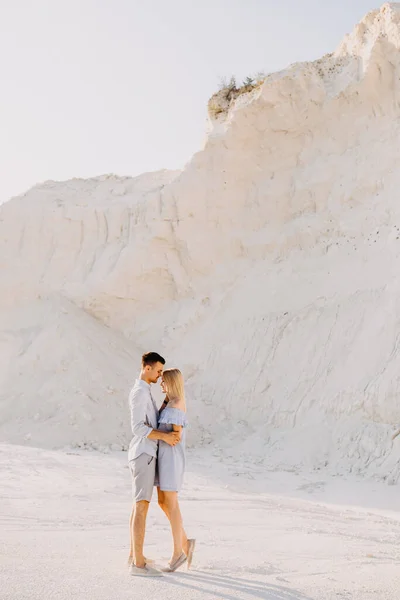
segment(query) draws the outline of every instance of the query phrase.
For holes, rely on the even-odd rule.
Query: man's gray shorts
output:
[[[129,461],[129,466],[132,478],[132,491],[134,502],[145,501],[150,502],[152,497],[154,487],[156,466],[156,458],[144,453],[135,459]]]

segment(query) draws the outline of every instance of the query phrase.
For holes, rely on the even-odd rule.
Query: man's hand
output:
[[[181,437],[179,432],[174,432],[174,431],[169,433],[165,433],[165,437],[163,437],[163,441],[168,444],[168,445],[173,446],[177,445],[180,441],[180,437]]]

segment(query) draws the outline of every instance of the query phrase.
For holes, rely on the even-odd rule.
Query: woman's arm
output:
[[[173,424],[173,432],[175,432],[179,434],[179,440],[178,444],[181,440],[182,434],[182,426],[180,426]]]

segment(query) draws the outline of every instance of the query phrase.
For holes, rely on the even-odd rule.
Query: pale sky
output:
[[[379,6],[379,1],[362,0],[0,0],[0,158],[1,164],[0,203],[42,181],[86,177],[109,173],[134,176],[142,172],[166,168],[181,168],[204,143],[207,100],[217,88],[221,78],[234,75],[240,80],[259,71],[270,72],[281,69],[294,62],[315,59],[335,49],[339,42],[368,11]]]

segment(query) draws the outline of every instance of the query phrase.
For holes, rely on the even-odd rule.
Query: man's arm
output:
[[[147,435],[148,439],[160,440],[165,442],[171,446],[175,446],[180,440],[180,434],[174,431],[170,432],[165,432],[158,430],[152,430],[148,436]]]
[[[146,424],[146,400],[141,393],[141,389],[137,389],[132,392],[130,399],[131,425],[132,434],[140,438],[147,438],[153,440],[161,440],[172,446],[176,445],[179,441],[178,436],[173,432],[169,433],[156,430]]]

